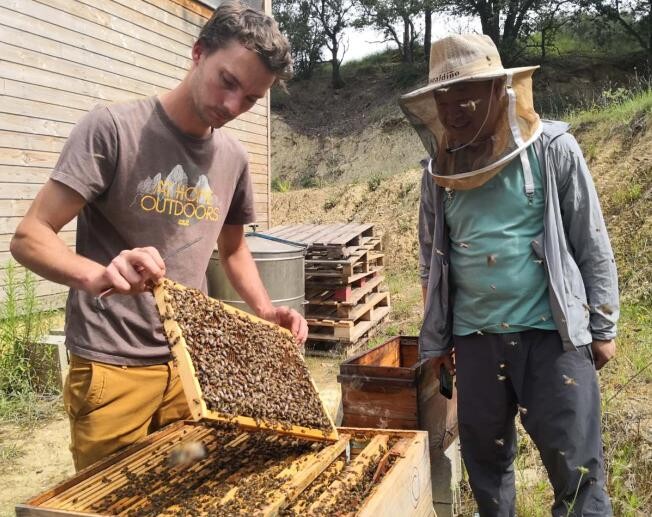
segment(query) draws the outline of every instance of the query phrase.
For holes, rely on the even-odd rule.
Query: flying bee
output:
[[[473,100],[471,99],[466,102],[459,104],[459,107],[468,109],[469,111],[474,112],[476,111],[478,106],[481,102],[481,99],[477,99]]]

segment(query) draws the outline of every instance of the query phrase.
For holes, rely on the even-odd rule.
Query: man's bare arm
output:
[[[289,329],[294,335],[298,342],[302,343],[307,339],[308,329],[305,319],[296,311],[287,307],[274,307],[259,275],[257,268],[245,241],[243,227],[239,225],[228,225],[224,224],[218,240],[220,259],[228,278],[234,288],[248,305],[261,317]]]
[[[145,284],[149,280],[156,280],[165,275],[165,266],[158,252],[153,248],[140,248],[122,251],[107,267],[73,252],[58,236],[59,231],[79,213],[85,204],[85,199],[72,189],[56,181],[49,180],[39,192],[23,219],[19,224],[11,242],[11,253],[17,261],[44,278],[74,288],[97,294],[110,287],[121,293],[131,293],[140,292],[146,288]]]

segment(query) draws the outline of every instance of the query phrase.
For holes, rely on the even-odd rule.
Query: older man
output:
[[[225,2],[215,11],[192,48],[192,64],[184,80],[177,87],[161,96],[97,108],[85,116],[71,132],[51,177],[35,199],[12,239],[11,250],[16,259],[45,278],[71,286],[66,313],[66,344],[71,354],[71,365],[64,392],[64,403],[70,418],[73,459],[78,470],[126,446],[170,422],[190,416],[188,408],[147,284],[166,275],[188,286],[205,289],[205,271],[215,245],[218,241],[222,262],[233,285],[256,314],[291,329],[298,341],[306,341],[307,323],[294,309],[272,306],[244,240],[243,225],[254,221],[254,204],[247,154],[242,145],[219,128],[252,107],[274,83],[290,76],[291,68],[289,45],[272,18],[234,2]],[[71,251],[57,235],[60,229],[77,215],[77,253]],[[104,298],[102,311],[95,310],[99,293],[115,293]]]
[[[554,490],[553,515],[611,516],[610,500],[606,494],[600,428],[600,398],[595,369],[601,368],[615,353],[618,294],[615,262],[594,186],[580,149],[564,122],[542,122],[532,106],[532,67],[504,69],[494,43],[485,35],[464,35],[445,38],[432,44],[428,85],[401,98],[402,109],[417,130],[430,156],[424,163],[419,224],[421,274],[426,310],[420,337],[420,354],[457,375],[459,428],[462,454],[481,516],[513,516],[515,512],[514,460],[516,452],[515,414],[519,413],[522,423],[538,448]]]

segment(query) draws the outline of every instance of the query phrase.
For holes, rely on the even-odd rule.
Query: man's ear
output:
[[[201,56],[205,51],[205,48],[202,40],[197,40],[193,45],[191,51],[191,55],[194,66],[199,63]]]

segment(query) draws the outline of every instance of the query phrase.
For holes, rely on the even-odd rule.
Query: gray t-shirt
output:
[[[78,217],[76,252],[106,266],[123,250],[147,246],[154,246],[166,260],[166,277],[188,286],[206,291],[205,272],[223,224],[243,225],[254,221],[255,213],[247,153],[239,142],[218,129],[203,139],[182,133],[167,115],[157,98],[153,97],[128,103],[96,108],[81,119],[70,134],[51,177],[79,193],[87,202]],[[167,362],[170,356],[152,294],[148,292],[138,295],[114,295],[104,298],[105,311],[93,311],[93,295],[71,288],[66,309],[66,344],[72,353],[91,360],[120,365],[146,365]],[[176,255],[174,251],[201,236],[201,240]]]

